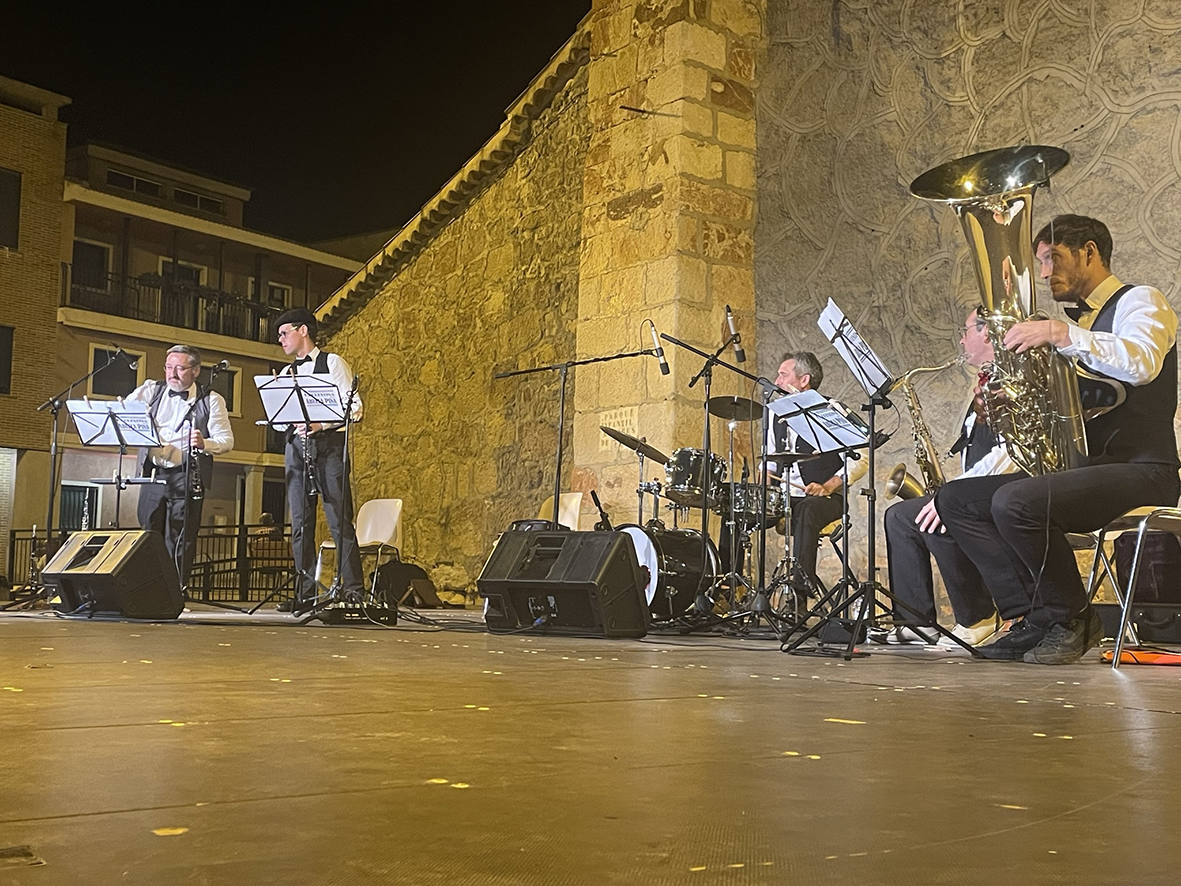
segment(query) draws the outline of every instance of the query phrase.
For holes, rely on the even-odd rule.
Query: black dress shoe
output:
[[[293,611],[295,601],[288,599],[290,600],[283,600],[276,605],[276,611],[283,612],[289,612]]]

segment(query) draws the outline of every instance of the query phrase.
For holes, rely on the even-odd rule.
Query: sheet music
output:
[[[331,424],[344,422],[344,408],[339,390],[328,373],[309,373],[296,376],[286,375],[256,375],[254,379],[267,416],[272,425],[286,423],[291,424],[304,422],[304,414],[298,398],[293,394],[296,378],[310,421]]]
[[[818,453],[867,445],[867,436],[817,391],[807,390],[800,393],[784,397],[769,404],[770,411],[776,416],[785,418],[799,439],[804,440]]]
[[[66,405],[84,445],[120,445],[119,432],[128,446],[139,447],[153,447],[161,445],[147,402],[135,400],[93,401],[82,399],[66,401]]]
[[[831,298],[817,320],[818,326],[826,337],[834,346],[858,382],[871,398],[888,388],[893,380],[885,368],[885,364],[862,338],[836,303]]]

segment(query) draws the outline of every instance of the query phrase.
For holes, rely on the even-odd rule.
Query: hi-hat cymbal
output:
[[[735,396],[719,396],[708,399],[708,410],[711,415],[727,420],[750,421],[760,418],[762,414],[762,409],[761,405],[749,399]]]
[[[602,431],[617,442],[645,457],[659,463],[664,464],[669,461],[669,457],[641,438],[634,437],[616,429],[606,426],[599,426]]]

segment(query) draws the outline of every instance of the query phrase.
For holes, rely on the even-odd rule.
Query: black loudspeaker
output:
[[[486,600],[485,622],[493,632],[532,628],[539,632],[620,637],[642,637],[647,633],[648,613],[643,589],[646,583],[630,537],[624,532],[555,532],[510,530],[502,534],[477,581],[478,591]]]
[[[109,614],[145,619],[176,619],[183,609],[183,599],[177,574],[160,533],[138,530],[105,530],[74,532],[45,566],[41,578],[46,584],[57,589],[61,602],[58,610],[67,613],[78,611],[88,614]]]

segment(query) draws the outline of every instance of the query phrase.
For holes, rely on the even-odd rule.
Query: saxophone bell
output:
[[[924,484],[909,473],[905,463],[898,463],[892,470],[885,486],[885,496],[887,500],[897,497],[902,500],[908,500],[928,494]]]

